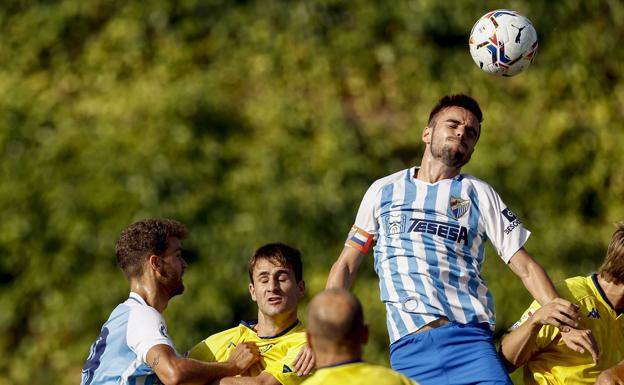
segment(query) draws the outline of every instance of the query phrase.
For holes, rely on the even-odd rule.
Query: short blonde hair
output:
[[[617,223],[617,228],[613,235],[608,247],[605,258],[599,270],[599,274],[607,281],[617,284],[624,284],[624,222]]]

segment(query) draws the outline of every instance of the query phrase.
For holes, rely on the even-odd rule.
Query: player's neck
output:
[[[148,305],[154,308],[161,313],[165,310],[168,304],[169,297],[154,285],[144,282],[140,280],[133,280],[130,282],[131,290],[132,292],[136,293],[142,297]]]
[[[361,355],[354,352],[329,352],[325,352],[322,354],[316,354],[316,367],[319,368],[330,367],[338,365],[342,363],[351,362],[358,360],[361,360]]]
[[[617,311],[618,310],[624,309],[624,285],[609,282],[602,277],[602,275],[598,275],[597,279],[600,286],[609,301],[614,307]]]
[[[441,180],[453,178],[459,174],[462,168],[451,168],[430,156],[424,154],[420,167],[415,171],[415,178],[428,183],[435,183]]]
[[[297,312],[296,311],[272,316],[271,316],[258,312],[258,322],[255,329],[259,337],[270,337],[278,335],[284,332],[288,328],[294,325],[297,321]]]

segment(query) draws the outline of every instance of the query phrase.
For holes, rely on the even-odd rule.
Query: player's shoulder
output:
[[[565,279],[566,280],[555,285],[562,297],[572,301],[580,301],[589,297],[594,297],[596,290],[591,276],[576,276]]]
[[[381,188],[389,184],[391,184],[406,178],[406,174],[410,173],[412,169],[408,168],[409,169],[404,169],[383,177],[376,180],[371,184],[371,188],[375,187],[376,188]]]
[[[468,184],[474,189],[476,193],[484,193],[488,194],[497,193],[494,189],[490,184],[486,182],[481,179],[469,174],[462,173],[458,177],[458,179],[461,183]]]
[[[251,334],[250,329],[246,327],[243,323],[236,326],[213,334],[206,338],[204,342],[208,344],[213,344],[218,343],[221,341],[226,341],[239,340],[246,335]]]
[[[158,310],[147,304],[141,297],[131,295],[125,302],[118,306],[119,312],[127,312],[129,319],[136,320],[139,322],[144,322],[148,320],[154,320],[159,321],[163,320],[162,314]]]
[[[406,175],[410,173],[412,169],[403,169],[392,174],[385,176],[374,181],[369,187],[366,193],[367,196],[376,195],[385,187],[396,183],[402,181],[400,180],[406,179]]]

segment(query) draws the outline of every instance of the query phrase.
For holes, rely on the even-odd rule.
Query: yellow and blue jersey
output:
[[[328,367],[320,368],[308,379],[302,385],[417,385],[412,380],[388,368],[359,361],[338,364]]]
[[[298,321],[278,335],[267,337],[258,336],[254,328],[255,324],[242,321],[238,326],[213,335],[204,340],[191,349],[188,355],[191,358],[208,362],[224,362],[239,343],[246,342],[254,342],[261,353],[261,359],[249,369],[245,376],[256,376],[264,371],[272,375],[283,385],[296,385],[302,382],[303,378],[298,376],[294,371],[292,365],[301,348],[306,344],[305,330],[302,324]]]
[[[559,329],[551,325],[546,325],[541,328],[536,338],[538,351],[524,366],[524,380],[526,385],[567,384],[594,384],[598,375],[606,369],[615,365],[624,360],[624,316],[613,307],[598,283],[596,274],[591,276],[569,278],[556,287],[562,297],[578,305],[582,318],[580,326],[591,330],[599,348],[599,357],[598,364],[594,363],[589,353],[582,354],[574,352],[565,345],[561,338]],[[540,306],[535,300],[521,318],[512,328],[516,328],[526,321]]]

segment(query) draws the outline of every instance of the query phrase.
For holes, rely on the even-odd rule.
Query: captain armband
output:
[[[354,225],[351,230],[345,243],[345,245],[356,249],[365,255],[373,241],[374,237],[370,234]]]

